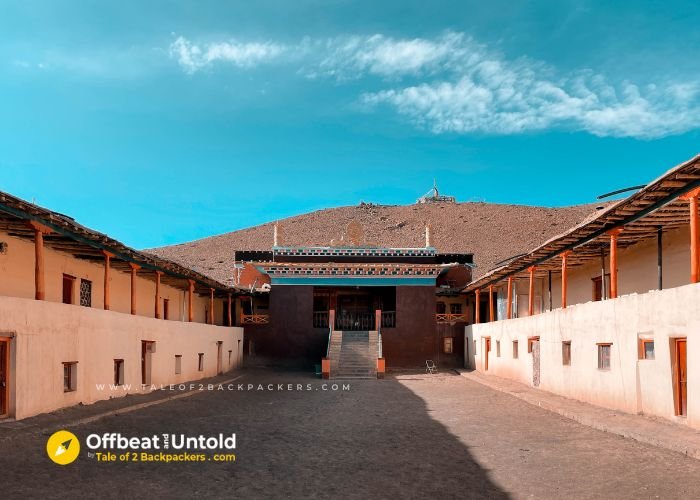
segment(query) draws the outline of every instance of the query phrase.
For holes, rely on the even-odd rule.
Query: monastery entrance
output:
[[[329,310],[336,310],[334,329],[342,331],[369,331],[377,329],[376,320],[376,310],[382,310],[382,327],[394,327],[395,321],[396,299],[396,287],[342,287],[336,288],[314,287],[314,311],[313,322],[315,328],[328,328]]]

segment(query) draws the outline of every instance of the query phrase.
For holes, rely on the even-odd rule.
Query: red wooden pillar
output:
[[[214,325],[214,292],[215,292],[214,288],[210,288],[210,299],[209,316],[208,321],[210,325]]]
[[[194,318],[193,311],[193,306],[194,284],[194,280],[188,280],[188,322],[192,322]]]
[[[617,248],[618,236],[622,229],[614,229],[608,232],[610,239],[610,298],[617,298],[618,294],[618,281],[617,258]]]
[[[495,321],[495,313],[493,301],[493,285],[489,285],[489,317],[490,317],[489,321],[491,322]]]
[[[535,274],[536,266],[531,266],[528,268],[529,276],[529,283],[528,306],[528,315],[533,317],[534,313],[535,287]]]
[[[104,270],[104,309],[109,311],[110,307],[110,265],[111,259],[114,255],[112,253],[102,250],[105,259]]]
[[[164,274],[160,271],[155,271],[156,276],[155,285],[155,289],[154,312],[154,317],[157,319],[161,319],[162,315],[161,313],[160,300],[160,293],[161,275]]]
[[[136,284],[136,271],[141,268],[139,265],[130,262],[129,264],[131,271],[131,277],[130,300],[130,310],[132,315],[136,315],[136,294],[135,290]]]
[[[479,324],[480,322],[480,290],[478,289],[476,290],[475,291],[475,324]]]
[[[382,312],[381,309],[376,309],[375,312],[375,330],[379,332],[381,329],[382,316]]]
[[[513,282],[513,278],[508,276],[507,285],[507,308],[506,306],[507,311],[506,315],[507,319],[512,319],[512,302]]]
[[[568,279],[567,268],[568,264],[567,260],[568,256],[571,252],[569,251],[565,251],[561,254],[562,258],[562,273],[561,292],[562,294],[561,303],[562,309],[567,307]]]
[[[30,220],[29,225],[34,231],[35,253],[35,300],[45,300],[45,275],[44,252],[44,235],[53,232],[48,227]]]
[[[698,249],[700,234],[700,220],[698,214],[698,194],[696,190],[688,196],[690,215],[690,233],[691,265],[690,282],[693,283],[700,281],[700,254]]]
[[[228,292],[227,297],[227,312],[228,326],[230,327],[234,326],[232,320],[233,322],[232,307],[232,294]]]

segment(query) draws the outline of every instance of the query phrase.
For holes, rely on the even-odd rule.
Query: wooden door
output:
[[[8,411],[9,377],[9,340],[0,340],[0,417],[7,416]]]
[[[686,339],[676,339],[676,376],[677,404],[677,414],[683,416],[687,416],[687,352],[686,348],[687,346]]]
[[[490,337],[485,339],[484,360],[484,369],[488,371],[489,361],[489,355],[491,348],[491,341]]]

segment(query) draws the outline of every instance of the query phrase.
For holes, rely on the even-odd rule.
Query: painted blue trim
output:
[[[271,277],[271,285],[306,285],[329,286],[425,286],[436,287],[436,277],[408,277],[404,278],[386,277],[324,277],[312,276],[306,277],[295,276],[291,277]]]

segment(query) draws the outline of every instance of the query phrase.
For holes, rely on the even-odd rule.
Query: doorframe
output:
[[[154,351],[152,347],[155,343],[155,341],[145,340],[141,340],[141,381],[142,389],[144,385],[148,386],[152,385],[152,355]],[[147,373],[149,377],[145,377]]]
[[[676,417],[687,417],[687,337],[673,337],[669,339],[671,343],[672,381],[674,408],[674,413]],[[681,342],[685,342],[686,366],[686,396],[685,400],[686,404],[686,413],[684,416],[681,412],[682,410],[679,362],[679,353],[678,344]]]
[[[10,399],[10,391],[12,370],[10,365],[11,359],[11,341],[13,337],[0,336],[0,343],[5,344],[5,358],[4,362],[5,370],[5,387],[0,388],[3,392],[5,405],[4,412],[0,413],[0,419],[9,417],[11,404]]]
[[[489,354],[491,346],[491,337],[484,337],[484,371],[488,371],[489,367]]]

